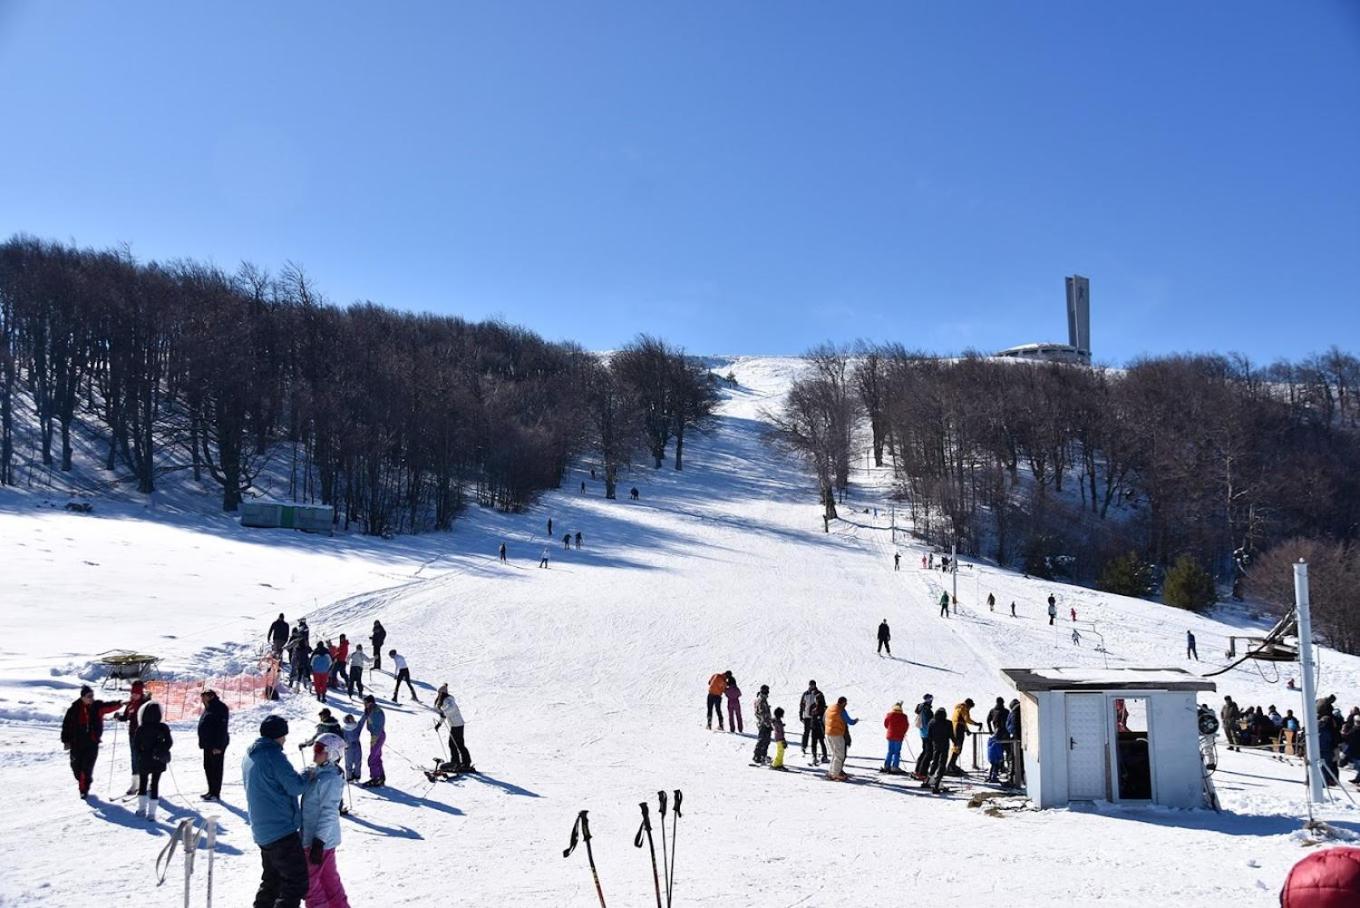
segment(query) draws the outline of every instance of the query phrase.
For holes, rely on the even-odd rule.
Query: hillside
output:
[[[796,359],[737,357],[716,427],[687,443],[686,470],[634,468],[621,485],[640,489],[639,501],[607,501],[585,468],[521,516],[473,509],[447,534],[380,540],[247,530],[187,505],[151,514],[138,502],[98,504],[92,516],[44,508],[40,496],[0,492],[0,545],[5,546],[7,607],[0,619],[0,772],[11,800],[0,825],[0,905],[176,904],[176,886],[155,889],[151,864],[170,827],[149,828],[107,797],[126,787],[126,743],[107,739],[90,804],[79,801],[56,736],[61,715],[94,654],[116,647],[154,650],[174,677],[212,676],[249,664],[274,614],[307,614],[315,632],[363,641],[376,617],[411,664],[423,704],[389,707],[388,788],[354,792],[338,863],[354,904],[593,905],[595,897],[583,854],[561,859],[576,811],[590,808],[597,865],[610,904],[648,904],[652,897],[648,857],[631,846],[642,802],[663,788],[684,790],[675,879],[675,904],[813,906],[875,903],[890,894],[939,905],[1006,899],[1011,904],[1096,903],[1273,904],[1284,872],[1302,853],[1293,836],[1303,810],[1300,766],[1220,749],[1223,813],[1111,807],[986,815],[965,806],[969,790],[934,798],[900,779],[878,780],[884,712],[929,690],[940,704],[1008,696],[1002,666],[1183,666],[1185,630],[1195,631],[1206,671],[1249,618],[1195,616],[1147,602],[1034,580],[980,563],[959,576],[960,614],[943,620],[935,607],[944,575],[920,570],[921,551],[899,536],[903,570],[894,573],[887,515],[874,487],[857,488],[841,522],[824,534],[814,493],[801,465],[772,456],[761,440],[763,407],[773,405],[799,366]],[[811,677],[861,719],[847,769],[875,784],[834,786],[806,767],[795,742],[797,699]],[[258,878],[258,859],[245,824],[238,762],[265,710],[234,714],[216,875],[219,904],[246,904]],[[448,682],[467,718],[467,743],[481,774],[431,786],[416,770],[442,749],[428,704],[440,682]],[[790,715],[789,775],[750,767],[752,699],[762,682]],[[746,736],[708,732],[702,724],[706,678],[729,668],[745,690]],[[171,820],[198,812],[202,778],[191,724],[176,725],[175,777],[163,780]],[[1217,680],[1240,703],[1299,708],[1298,696],[1248,665]],[[1360,680],[1360,659],[1323,651],[1319,687],[1348,699]],[[315,701],[299,695],[279,703],[299,740],[309,734]],[[874,655],[874,629],[885,616],[893,628],[893,659]],[[1360,815],[1347,803],[1327,812],[1339,825],[1360,831]],[[1061,626],[1048,627],[1042,604],[1051,591],[1058,599]],[[1076,608],[1084,645],[1073,646],[1068,609]],[[560,534],[581,531],[583,548],[563,551]],[[981,602],[992,591],[1000,601],[995,615]],[[503,539],[510,563],[495,560]],[[551,566],[535,567],[546,546]]]

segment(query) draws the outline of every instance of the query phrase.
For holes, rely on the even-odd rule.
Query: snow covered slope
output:
[[[919,570],[920,551],[902,542],[903,571],[893,572],[886,513],[873,514],[872,488],[856,492],[858,511],[824,535],[813,488],[800,465],[772,456],[760,441],[762,407],[773,406],[800,365],[796,359],[736,357],[716,370],[738,375],[714,431],[688,442],[685,471],[635,469],[621,485],[640,489],[640,500],[606,501],[584,470],[526,515],[472,511],[449,534],[385,542],[244,531],[220,521],[52,513],[0,492],[0,544],[6,554],[0,659],[0,778],[10,799],[0,819],[0,905],[177,904],[177,888],[155,889],[151,866],[169,827],[150,828],[106,797],[126,786],[124,742],[105,747],[96,775],[97,800],[79,802],[57,739],[58,720],[92,654],[118,646],[157,651],[171,673],[210,675],[247,662],[274,614],[308,612],[313,628],[363,641],[375,617],[410,662],[423,703],[389,707],[388,789],[353,792],[355,815],[345,821],[339,864],[354,904],[592,905],[596,899],[583,854],[561,858],[576,811],[590,809],[596,859],[610,904],[651,903],[650,860],[631,845],[642,802],[661,789],[683,789],[675,904],[840,906],[903,898],[935,904],[1146,904],[1173,900],[1203,905],[1272,904],[1281,878],[1302,852],[1292,837],[1302,808],[1299,769],[1250,754],[1225,754],[1218,778],[1227,813],[1116,808],[987,814],[871,771],[882,759],[882,716],[897,699],[911,707],[927,690],[943,705],[1008,695],[1000,666],[1182,665],[1187,627],[1210,663],[1233,626],[1143,602],[1029,580],[984,564],[960,575],[960,615],[937,617],[940,575]],[[827,784],[797,754],[797,697],[811,677],[859,718],[848,768],[874,785]],[[247,904],[258,876],[237,767],[264,711],[234,715],[216,888],[220,904]],[[467,718],[467,744],[482,774],[430,786],[416,769],[443,750],[428,705],[439,682],[449,682]],[[791,774],[748,767],[754,734],[749,705],[762,682],[789,714]],[[704,729],[705,679],[730,668],[747,694],[745,736]],[[175,776],[163,781],[172,819],[198,811],[202,779],[191,726],[176,727]],[[1248,668],[1219,679],[1238,701],[1298,708],[1297,697]],[[1360,660],[1324,652],[1321,689],[1349,693],[1360,679]],[[316,702],[298,695],[278,706],[294,722],[294,741],[309,733]],[[885,616],[893,627],[894,659],[874,655],[874,630]],[[1056,592],[1065,626],[1048,628],[1042,601]],[[1068,608],[1076,607],[1084,646],[1071,644]],[[1346,805],[1329,814],[1354,830],[1360,818]],[[561,533],[581,531],[583,549],[562,550]],[[978,602],[991,591],[1001,603],[995,615]],[[511,563],[495,560],[504,539]]]

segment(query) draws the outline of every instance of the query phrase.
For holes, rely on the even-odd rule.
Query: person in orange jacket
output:
[[[846,781],[849,777],[843,770],[846,754],[846,737],[849,725],[857,724],[858,720],[851,717],[846,708],[848,704],[847,698],[843,696],[837,699],[836,703],[827,709],[824,719],[826,739],[831,755],[827,778],[836,781]]]
[[[707,726],[711,731],[714,714],[717,714],[718,726],[720,731],[724,729],[722,707],[723,695],[727,686],[727,672],[719,672],[710,677],[708,686],[707,707]]]
[[[901,774],[900,765],[900,757],[903,743],[909,724],[908,718],[904,713],[902,701],[898,701],[884,718],[884,726],[886,730],[887,746],[887,752],[884,765],[880,771],[892,774]]]

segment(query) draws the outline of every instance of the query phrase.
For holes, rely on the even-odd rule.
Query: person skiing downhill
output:
[[[379,621],[375,619],[372,630],[371,637],[373,660],[372,670],[381,670],[381,666],[382,646],[384,645],[387,635],[386,631]]]
[[[924,553],[921,557],[921,566],[922,570],[927,569],[927,557]]]
[[[445,683],[438,689],[434,706],[441,716],[434,726],[437,731],[444,723],[448,725],[449,758],[455,772],[473,771],[474,767],[468,750],[465,744],[465,723],[455,699]]]
[[[895,552],[893,557],[894,571],[900,571],[900,564],[901,556],[900,552]]]
[[[1192,631],[1187,630],[1187,646],[1186,659],[1192,658],[1198,661],[1196,642],[1195,636]]]
[[[547,520],[547,536],[551,539],[553,536],[553,521],[550,516]]]
[[[540,561],[538,567],[541,568],[547,568],[549,564],[549,550],[547,546],[545,546],[542,551]]]
[[[169,728],[161,719],[161,710],[159,704],[150,699],[140,708],[138,726],[133,745],[138,752],[139,775],[137,816],[155,822],[159,801],[159,781],[171,758],[173,739]]]
[[[728,728],[729,733],[737,733],[744,732],[744,728],[740,700],[742,693],[732,673],[729,671],[725,673],[726,684],[723,692],[727,700]]]
[[[757,764],[763,764],[768,762],[768,750],[774,725],[768,700],[769,689],[768,685],[761,685],[755,700],[754,711],[758,733],[752,761]]]
[[[571,546],[571,533],[566,533],[563,537],[563,541],[564,549],[570,550]]]
[[[308,907],[347,908],[349,904],[336,864],[335,852],[341,840],[340,815],[345,783],[338,763],[345,746],[343,740],[335,734],[325,734],[313,744],[313,764],[304,773],[304,788],[301,799],[301,842],[307,850],[308,887],[305,898]]]
[[[1071,621],[1075,623],[1077,620],[1077,613],[1075,607],[1071,607],[1070,612],[1071,617]]]
[[[383,747],[386,741],[385,726],[385,713],[378,704],[372,694],[364,697],[364,715],[367,722],[370,735],[368,763],[369,778],[364,787],[379,787],[385,784],[385,774],[382,757]]]
[[[940,616],[945,617],[949,617],[949,610],[950,598],[949,593],[946,591],[941,593],[941,596],[939,601],[940,609]]]
[[[202,691],[201,698],[204,709],[197,726],[198,744],[203,753],[203,764],[208,790],[201,798],[206,801],[216,801],[220,799],[222,781],[224,770],[225,751],[229,743],[229,709],[212,689]]]
[[[1054,622],[1057,613],[1055,597],[1051,594],[1048,598],[1048,609],[1049,625],[1052,626]]]
[[[261,851],[262,877],[254,902],[255,908],[297,908],[308,892],[309,875],[300,833],[302,819],[298,799],[306,789],[305,777],[292,768],[282,750],[288,733],[288,722],[279,715],[270,715],[261,722],[260,736],[248,749],[242,764],[242,770],[251,836]]]
[[[581,532],[577,531],[574,538],[575,544],[575,549],[580,550],[582,546],[582,541],[583,537]]]
[[[1010,612],[1012,617],[1016,617],[1016,604],[1014,600],[1010,603]]]
[[[401,683],[405,681],[413,701],[419,703],[419,699],[412,684],[410,672],[405,658],[399,655],[395,649],[391,649],[388,653],[392,660],[393,666],[396,671],[396,680],[393,697],[394,703],[398,703]]]
[[[886,649],[888,656],[891,656],[890,639],[890,628],[885,617],[877,629],[877,640],[878,646],[876,652],[880,654]]]
[[[989,592],[987,599],[987,602],[990,612],[994,612],[995,608],[995,602],[996,602],[994,594]]]
[[[507,563],[507,550],[505,542],[501,542],[499,545],[498,554],[499,561],[502,563]]]
[[[849,725],[857,724],[858,720],[851,717],[847,711],[848,701],[846,697],[838,697],[835,704],[827,708],[824,719],[826,739],[831,756],[827,779],[835,781],[846,781],[850,777],[843,771],[847,748],[846,739]]]
[[[707,726],[711,731],[714,715],[716,714],[719,731],[723,730],[723,709],[722,705],[723,695],[726,688],[726,678],[730,673],[719,672],[711,676],[708,683],[707,706]]]
[[[884,765],[880,771],[893,774],[900,774],[900,760],[903,741],[909,725],[907,717],[904,712],[902,702],[898,701],[884,718],[884,726],[886,730],[887,748]]]
[[[71,705],[64,716],[61,733],[61,741],[69,753],[71,770],[78,784],[79,795],[83,799],[88,797],[103,731],[103,717],[122,707],[122,701],[100,701],[95,699],[93,689],[87,685],[80,687],[80,696]]]
[[[127,736],[130,754],[131,783],[125,795],[136,795],[139,784],[138,756],[134,741],[138,725],[138,715],[140,708],[149,698],[144,691],[144,681],[136,680],[132,682],[129,698],[124,706],[114,717],[116,721],[127,723]]]

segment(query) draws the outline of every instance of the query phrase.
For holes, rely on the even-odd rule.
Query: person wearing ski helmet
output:
[[[313,764],[305,771],[305,785],[301,801],[301,841],[307,849],[308,887],[305,900],[308,906],[347,906],[348,902],[336,861],[336,849],[341,842],[340,810],[344,792],[344,778],[338,763],[346,745],[339,735],[327,733],[319,736],[313,744]]]
[[[61,733],[61,740],[65,749],[69,751],[70,765],[78,784],[79,795],[83,799],[88,797],[103,731],[103,718],[123,706],[123,701],[101,701],[95,699],[93,688],[83,684],[78,698],[68,709],[64,716]]]
[[[144,681],[136,680],[132,682],[129,698],[125,705],[114,717],[116,721],[127,723],[127,734],[130,757],[131,780],[126,795],[130,796],[137,793],[139,781],[137,755],[134,740],[138,725],[138,712],[143,704],[150,698],[145,692]]]
[[[283,749],[289,729],[285,718],[271,714],[261,722],[260,736],[248,749],[241,765],[247,804],[247,813],[252,837],[261,852],[262,876],[253,905],[295,908],[308,893],[309,877],[307,862],[299,832],[302,819],[298,799],[306,789],[306,779],[290,765]]]
[[[134,746],[138,753],[139,778],[138,793],[139,804],[136,815],[155,822],[159,800],[159,780],[170,762],[173,739],[169,728],[162,720],[160,704],[150,699],[140,709],[138,719],[138,729],[134,738]]]
[[[441,685],[436,695],[435,706],[441,717],[435,724],[436,731],[444,724],[448,724],[448,735],[449,757],[455,772],[466,772],[474,769],[470,754],[465,744],[465,723],[455,699],[445,683]]]

